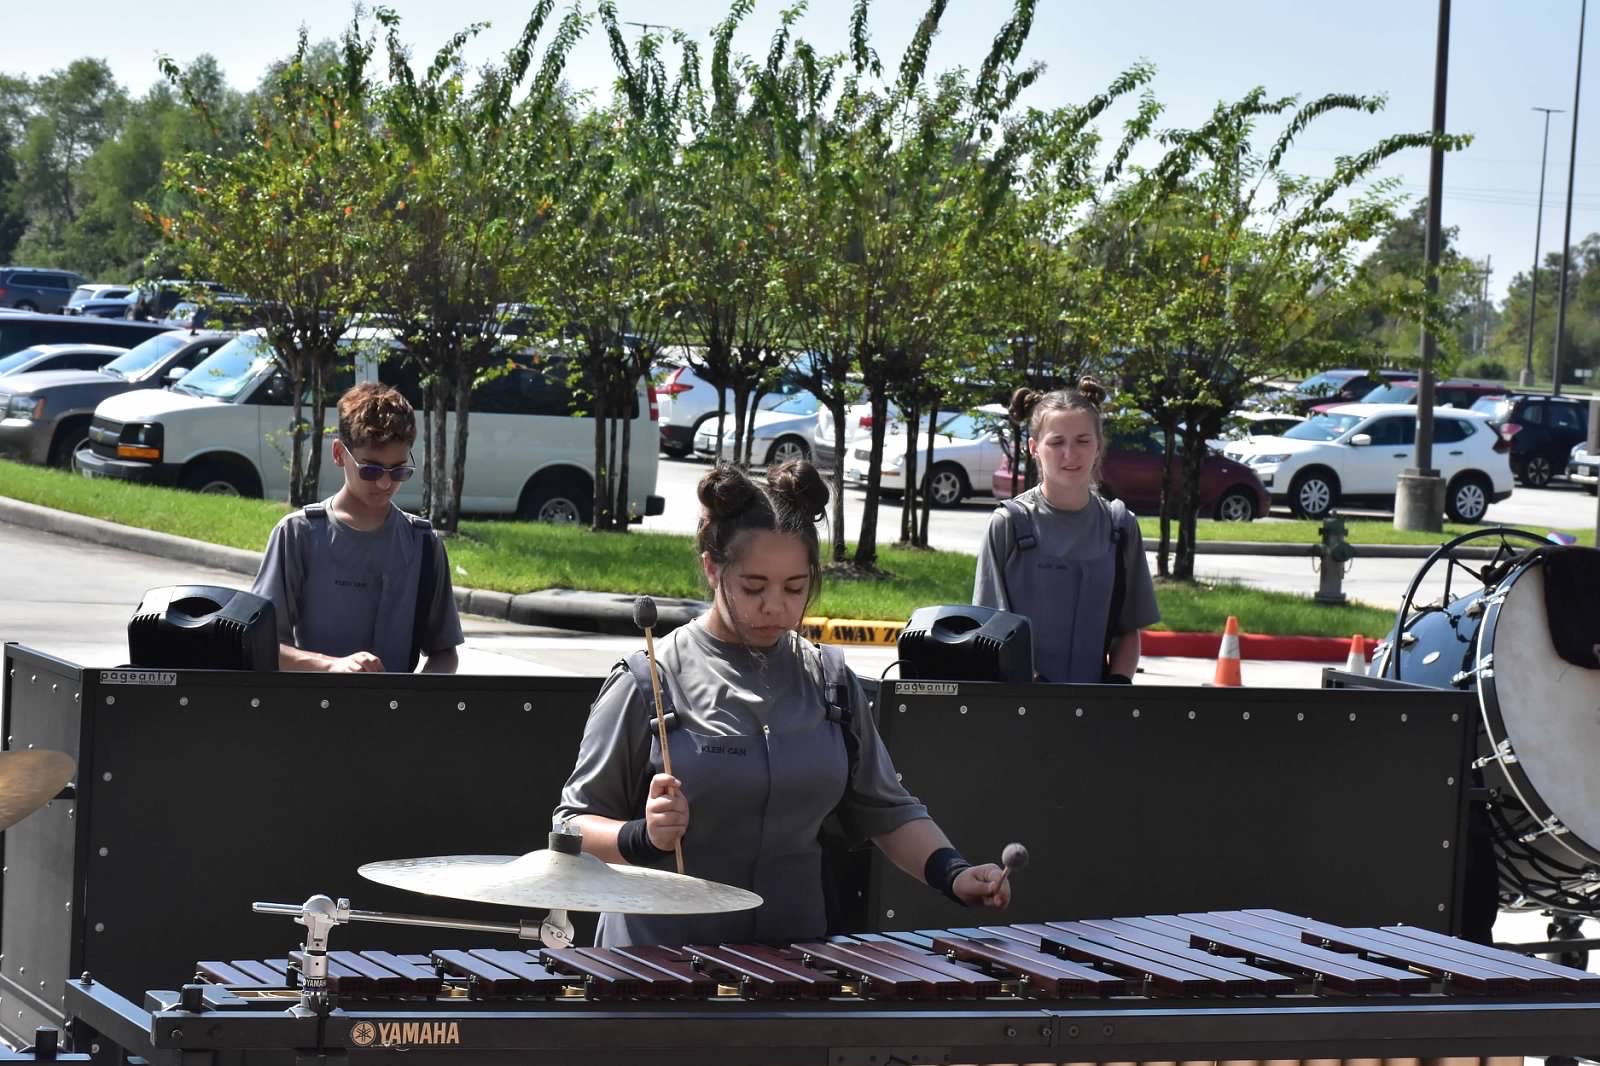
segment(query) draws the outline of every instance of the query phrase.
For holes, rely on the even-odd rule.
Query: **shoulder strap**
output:
[[[415,604],[409,669],[414,672],[425,650],[423,646],[437,579],[437,539],[428,520],[407,514],[413,528],[417,533],[420,543],[419,582]]]
[[[1126,594],[1127,570],[1125,551],[1127,536],[1125,525],[1130,513],[1122,501],[1106,501],[1102,500],[1112,527],[1111,538],[1114,554],[1114,579],[1108,619],[1105,632],[1105,653],[1109,656],[1113,641],[1120,635],[1119,628]]]
[[[637,649],[626,656],[621,662],[631,674],[637,691],[649,717],[650,730],[653,735],[658,729],[655,713],[655,697],[650,672],[649,657],[646,649]],[[667,730],[675,728],[677,724],[674,704],[670,688],[662,677],[659,684],[662,714]]]
[[[822,661],[824,697],[829,720],[848,728],[852,723],[851,690],[848,679],[847,666],[843,649],[836,645],[816,644]]]
[[[327,509],[325,504],[319,502],[306,505],[301,509],[306,518],[311,521],[327,521]]]
[[[1003,501],[1003,506],[1011,523],[1017,550],[1031,550],[1037,546],[1038,540],[1034,521],[1030,512],[1013,498]]]

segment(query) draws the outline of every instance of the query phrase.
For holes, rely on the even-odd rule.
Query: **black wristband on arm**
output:
[[[631,865],[642,866],[652,866],[662,857],[672,855],[673,851],[664,851],[657,848],[649,838],[645,820],[641,818],[628,821],[622,824],[617,833],[617,848],[623,859]]]
[[[952,847],[944,847],[935,850],[926,861],[924,875],[927,884],[941,892],[953,901],[965,905],[963,901],[953,892],[953,884],[961,872],[971,867],[971,863]]]

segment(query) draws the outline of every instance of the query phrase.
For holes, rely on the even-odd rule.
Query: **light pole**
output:
[[[1568,294],[1568,273],[1575,174],[1575,168],[1584,36],[1587,0],[1581,0],[1577,62],[1575,78],[1573,117],[1569,154],[1569,173],[1563,237],[1561,271],[1559,278],[1559,295],[1552,370],[1552,391],[1554,395],[1561,395],[1561,359]]]
[[[1394,525],[1397,529],[1438,532],[1442,530],[1444,503],[1444,482],[1432,465],[1434,383],[1433,366],[1437,340],[1425,321],[1421,345],[1421,370],[1417,402],[1417,418],[1414,466],[1403,471],[1397,479]],[[1430,156],[1426,242],[1426,287],[1430,300],[1437,296],[1441,244],[1441,211],[1444,153],[1442,143],[1445,127],[1451,0],[1439,0],[1432,129],[1435,141]]]
[[[1542,232],[1542,206],[1545,184],[1550,116],[1556,113],[1565,113],[1565,110],[1540,107],[1532,107],[1533,111],[1544,112],[1544,131],[1536,225],[1533,267],[1531,282],[1528,333],[1524,367],[1521,373],[1519,384],[1524,387],[1531,387],[1534,382],[1532,359],[1536,315],[1537,283],[1539,268],[1540,239]]]

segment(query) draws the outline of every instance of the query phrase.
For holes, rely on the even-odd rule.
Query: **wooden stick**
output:
[[[660,685],[653,646],[653,636],[652,627],[644,627],[650,673],[655,705],[659,739],[665,772],[669,776],[675,776],[672,769],[670,753],[662,704]],[[680,840],[674,847],[677,873],[684,874],[685,870]]]

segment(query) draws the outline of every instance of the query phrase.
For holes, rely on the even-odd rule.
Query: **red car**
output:
[[[1164,442],[1160,429],[1148,428],[1111,434],[1103,464],[1101,492],[1110,498],[1120,498],[1138,515],[1153,516],[1159,513]],[[1226,521],[1249,521],[1269,514],[1270,495],[1252,469],[1213,452],[1204,460],[1200,480],[1200,515]],[[1003,457],[992,478],[993,495],[1001,501],[1013,495],[1009,459]],[[1179,471],[1175,468],[1173,486],[1176,491]],[[1019,491],[1023,480],[1019,477],[1017,483]]]

